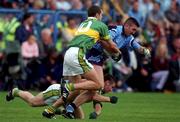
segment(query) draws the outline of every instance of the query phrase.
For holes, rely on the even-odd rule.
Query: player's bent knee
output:
[[[100,89],[104,88],[104,82],[101,82],[100,85],[101,88]]]
[[[97,84],[96,87],[97,90],[101,89],[103,87],[99,84]]]
[[[32,107],[37,107],[38,105],[36,103],[32,102],[28,104]]]
[[[36,107],[36,104],[32,102],[31,102],[28,104],[32,107]]]
[[[30,106],[33,107],[38,107],[40,105],[37,103],[38,102],[33,99],[31,99],[29,103]]]
[[[97,89],[101,89],[104,88],[104,83],[98,82],[97,85]]]

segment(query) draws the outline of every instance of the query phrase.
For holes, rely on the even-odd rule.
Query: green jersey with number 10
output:
[[[94,44],[99,40],[101,39],[108,40],[110,39],[109,30],[108,32],[108,27],[102,22],[93,17],[89,17],[88,19],[81,23],[76,33],[76,35],[72,40],[69,45],[69,47],[78,47],[83,49],[84,51],[85,52],[91,49]]]

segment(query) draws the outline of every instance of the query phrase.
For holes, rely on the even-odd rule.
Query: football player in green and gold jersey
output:
[[[71,104],[67,106],[67,116],[70,118],[74,118],[74,112],[77,107],[88,101],[91,101],[93,97],[92,96],[97,92],[94,90],[98,90],[104,87],[104,81],[97,75],[96,71],[93,67],[93,65],[89,62],[88,61],[85,56],[86,52],[90,50],[96,42],[99,42],[105,45],[105,49],[113,55],[118,56],[120,55],[120,52],[116,45],[110,38],[108,28],[101,20],[103,12],[100,7],[96,6],[93,6],[89,8],[88,13],[88,19],[81,23],[76,33],[76,35],[72,40],[69,45],[69,47],[66,52],[64,57],[63,70],[63,76],[68,78],[71,81],[73,81],[73,83],[66,83],[61,85],[61,90],[63,99],[66,103],[66,100],[69,94],[69,92],[76,90],[88,90],[86,91],[81,93]],[[52,108],[56,108],[59,106],[57,101],[50,107],[48,112],[47,115],[52,113],[56,110],[52,110]],[[83,76],[83,81],[81,80],[81,76]],[[91,97],[86,97],[89,96]]]

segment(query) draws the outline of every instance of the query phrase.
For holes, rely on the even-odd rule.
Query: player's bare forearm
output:
[[[96,103],[94,108],[96,113],[98,114],[96,115],[100,115],[102,110],[102,105],[100,103]]]
[[[140,48],[136,50],[141,54],[143,54],[148,57],[151,57],[150,50],[144,47],[140,47]]]
[[[143,54],[144,54],[143,51],[144,51],[144,47],[141,47],[137,49],[138,53]]]
[[[101,40],[100,42],[104,49],[111,53],[120,53],[120,51],[116,45],[112,40]]]
[[[93,100],[101,102],[110,102],[110,98],[105,96],[100,95],[97,93],[96,93],[93,98]]]
[[[116,104],[118,101],[118,97],[114,96],[109,97],[101,95],[100,96],[97,92],[93,97],[94,102],[95,101],[102,102],[111,102],[109,103]]]

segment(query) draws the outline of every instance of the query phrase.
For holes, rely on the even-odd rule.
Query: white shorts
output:
[[[76,47],[70,47],[66,52],[64,57],[63,70],[63,76],[73,76],[83,74],[86,72],[87,72],[93,68],[93,65],[90,63],[88,61],[85,56],[83,49]]]
[[[52,105],[56,100],[60,98],[61,94],[60,93],[60,84],[54,84],[50,86],[46,89],[46,90],[41,93],[43,93],[43,97],[45,104],[50,105]]]

